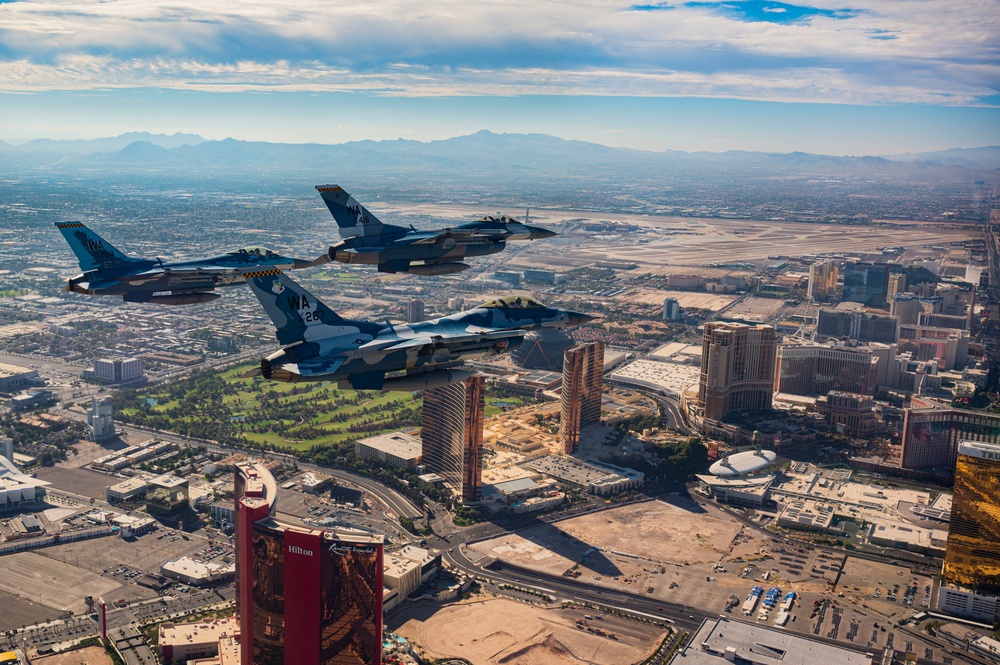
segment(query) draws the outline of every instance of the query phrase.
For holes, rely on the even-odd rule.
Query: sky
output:
[[[477,131],[542,133],[605,144],[655,150],[798,150],[831,154],[887,154],[1000,144],[1000,0],[816,0],[799,4],[761,0],[654,2],[523,0],[371,0],[366,2],[311,0],[105,0],[0,0],[0,139],[15,143],[35,138],[93,138],[135,131],[196,133],[206,138],[331,143],[365,139],[441,139]]]

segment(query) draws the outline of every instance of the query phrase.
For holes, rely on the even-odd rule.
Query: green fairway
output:
[[[174,384],[137,391],[122,391],[116,395],[116,412],[122,420],[136,424],[226,443],[253,443],[270,448],[287,448],[300,452],[316,445],[337,444],[406,427],[419,425],[422,402],[407,392],[378,392],[341,390],[329,382],[292,384],[269,381],[254,373],[257,363],[247,363],[222,372],[197,373]]]

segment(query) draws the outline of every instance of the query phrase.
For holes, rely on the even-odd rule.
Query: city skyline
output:
[[[822,3],[796,4],[762,1],[547,5],[483,2],[472,5],[438,4],[432,11],[403,4],[286,6],[264,2],[201,7],[193,3],[121,3],[71,6],[40,0],[0,3],[0,95],[8,112],[0,140],[21,141],[37,138],[92,138],[131,131],[200,133],[207,138],[294,142],[408,138],[427,141],[485,129],[497,132],[541,132],[608,145],[646,149],[807,151],[828,154],[886,154],[999,144],[996,33],[991,8],[937,0],[919,5],[863,0],[846,6]]]
[[[639,662],[664,642],[712,630],[712,648],[742,650],[736,630],[752,630],[756,642],[794,654],[817,648],[814,635],[863,664],[890,651],[922,654],[922,662],[964,662],[992,644],[991,630],[961,648],[930,633],[930,617],[903,634],[897,622],[936,609],[990,625],[998,615],[998,597],[934,584],[952,531],[989,525],[946,487],[962,441],[1000,442],[995,392],[995,230],[982,222],[994,199],[995,177],[984,167],[950,183],[934,179],[938,166],[894,165],[884,182],[854,164],[886,168],[884,160],[772,159],[750,179],[723,165],[641,181],[603,161],[617,183],[528,184],[554,207],[531,206],[532,219],[558,233],[544,242],[483,257],[458,278],[378,277],[366,266],[327,264],[299,274],[332,311],[408,330],[410,318],[437,319],[504,293],[511,304],[539,301],[601,314],[569,335],[539,336],[525,342],[549,355],[580,341],[563,367],[528,367],[527,353],[472,359],[479,385],[452,384],[442,409],[429,392],[350,392],[333,384],[270,383],[255,368],[275,349],[270,329],[246,288],[189,308],[158,308],[61,292],[78,267],[48,218],[80,209],[142,255],[190,254],[235,238],[321,248],[336,233],[308,181],[274,185],[252,171],[174,175],[163,169],[100,170],[102,154],[64,160],[67,146],[15,152],[10,162],[37,165],[37,174],[12,173],[7,213],[0,385],[9,395],[1,422],[17,462],[0,464],[8,506],[0,541],[8,565],[2,616],[0,641],[18,650],[101,633],[89,616],[104,598],[108,639],[131,663],[207,656],[217,662],[323,662],[344,648],[394,660],[413,648],[479,663],[513,655],[555,665],[600,651],[599,663]],[[471,211],[513,191],[489,162],[489,190],[473,178],[416,180],[388,159],[384,179],[363,189],[401,224]],[[249,460],[267,482],[256,490],[230,469]],[[108,442],[93,441],[105,414],[114,429]],[[620,612],[601,612],[608,593],[621,594]],[[442,425],[443,451],[427,440],[431,425]],[[568,647],[562,660],[547,658],[553,638]],[[341,554],[369,561],[345,575]],[[699,654],[699,636],[673,662]],[[384,613],[384,641],[377,639],[378,598]],[[92,399],[116,391],[107,413]],[[234,598],[240,619],[240,642],[230,617]],[[570,179],[565,150],[553,161]],[[526,605],[524,587],[545,593]],[[579,598],[574,609],[546,599]],[[566,430],[580,435],[567,455]],[[933,186],[898,177],[916,172]],[[446,203],[419,202],[427,190]],[[504,145],[495,137],[480,137],[478,145]],[[259,146],[223,144],[244,154]]]

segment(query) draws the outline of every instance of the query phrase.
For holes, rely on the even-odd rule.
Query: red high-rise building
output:
[[[381,663],[383,538],[363,532],[318,530],[281,523],[272,518],[277,490],[274,479],[261,464],[243,463],[235,467],[236,604],[240,627],[242,665],[377,665]]]

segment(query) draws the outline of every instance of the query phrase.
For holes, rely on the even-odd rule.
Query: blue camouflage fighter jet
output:
[[[515,296],[494,300],[471,310],[423,322],[401,325],[344,319],[278,269],[244,271],[245,278],[276,327],[276,338],[286,347],[261,360],[261,373],[265,378],[285,382],[314,381],[337,381],[341,387],[359,390],[392,390],[409,391],[428,388],[463,380],[472,373],[458,369],[463,361],[505,353],[520,344],[527,331],[544,328],[564,328],[583,324],[596,318],[586,314],[546,306],[532,298]]]
[[[489,216],[453,227],[433,230],[421,230],[384,223],[338,185],[316,185],[316,187],[338,225],[342,240],[329,248],[329,258],[338,262],[377,265],[380,272],[397,273],[406,272],[419,275],[439,275],[457,273],[470,267],[460,260],[467,257],[490,255],[505,250],[507,241],[520,240],[534,240],[554,237],[557,233],[541,227],[532,226],[505,215]]]
[[[298,269],[329,262],[326,255],[310,261],[282,256],[266,248],[255,247],[236,250],[216,257],[180,262],[166,263],[159,259],[132,258],[127,256],[80,221],[55,223],[78,259],[82,273],[70,279],[64,291],[94,295],[120,295],[126,302],[149,303],[167,305],[183,305],[210,301],[221,297],[213,292],[216,287],[243,285],[244,279],[241,270],[258,266],[273,266],[285,269]]]

